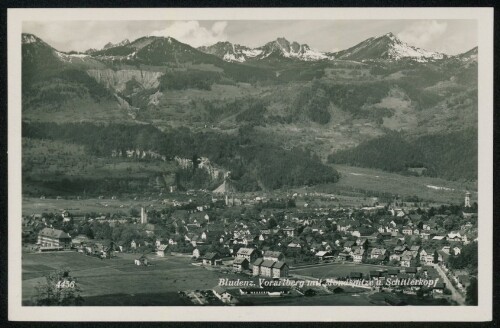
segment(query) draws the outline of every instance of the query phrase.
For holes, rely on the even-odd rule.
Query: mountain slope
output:
[[[376,61],[386,61],[411,60],[419,62],[425,62],[438,60],[446,58],[446,55],[436,52],[429,51],[416,47],[410,45],[400,40],[393,33],[388,33],[382,36],[370,38],[348,49],[333,53],[328,53],[317,51],[312,49],[306,44],[300,44],[296,42],[291,42],[282,37],[267,43],[261,47],[253,48],[227,42],[219,42],[211,46],[198,48],[199,50],[209,54],[212,54],[228,62],[240,62],[268,60],[293,59],[303,61],[342,60],[365,61],[369,60]]]
[[[416,138],[412,138],[400,133],[390,133],[380,137],[372,139],[353,148],[336,152],[329,156],[329,161],[335,163],[382,169],[386,171],[410,174],[412,168],[420,168],[426,176],[437,176],[452,180],[466,179],[473,181],[477,178],[477,129],[473,128],[458,132],[430,134]]]
[[[399,39],[393,33],[388,33],[377,38],[370,38],[350,48],[333,54],[336,59],[361,61],[374,60],[393,60],[410,59],[419,62],[426,62],[445,58],[444,54],[429,51],[409,45]]]
[[[478,58],[478,47],[474,47],[468,51],[463,53],[456,56],[454,57],[462,61],[469,62],[473,61],[477,62]]]
[[[237,142],[236,147],[250,148],[260,143],[272,142],[272,149],[282,149],[286,152],[310,151],[312,162],[326,160],[326,155],[341,149],[349,149],[394,131],[403,131],[409,139],[395,144],[394,148],[406,149],[401,156],[410,160],[422,158],[426,154],[419,148],[412,147],[410,141],[430,134],[453,133],[459,135],[466,129],[477,127],[477,47],[458,56],[442,57],[404,44],[391,35],[369,39],[356,47],[337,53],[337,59],[323,58],[308,47],[281,38],[254,49],[226,42],[198,49],[168,37],[144,37],[128,42],[123,42],[84,54],[58,51],[35,36],[23,35],[23,120],[30,122],[54,122],[66,124],[81,121],[100,124],[114,122],[136,125],[151,125],[163,132],[182,127],[186,130],[185,138],[192,138],[190,133],[209,132]],[[242,177],[249,176],[247,170],[263,170],[264,159],[253,167],[229,158],[235,154],[208,144],[214,148],[210,153],[214,162]],[[468,144],[449,143],[450,152],[443,152],[449,159],[458,160],[456,155],[464,147],[473,162],[475,150]],[[456,177],[446,167],[447,159],[433,164],[438,175]],[[252,158],[262,153],[255,151],[245,157],[250,163]],[[189,143],[185,150],[191,152],[194,148]],[[372,163],[362,161],[356,164],[366,166]],[[252,135],[244,132],[254,128]],[[272,185],[285,184],[283,180]],[[187,142],[177,138],[179,144]]]

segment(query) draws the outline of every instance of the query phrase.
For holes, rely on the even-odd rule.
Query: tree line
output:
[[[409,174],[408,168],[414,167],[425,168],[423,174],[428,176],[441,177],[452,180],[464,179],[477,180],[477,160],[478,156],[477,141],[477,129],[467,129],[462,131],[429,135],[419,137],[412,139],[402,133],[396,132],[389,132],[382,136],[371,139],[351,149],[337,151],[328,157],[329,163],[335,163],[381,169],[386,171]]]
[[[124,150],[137,148],[155,151],[171,159],[176,156],[184,158],[204,157],[232,172],[232,176],[238,189],[242,191],[249,191],[261,189],[274,189],[287,186],[310,185],[337,181],[339,177],[338,172],[329,166],[323,164],[319,158],[308,151],[298,148],[285,150],[271,140],[258,138],[253,128],[241,129],[239,135],[235,136],[220,134],[213,132],[193,132],[186,128],[178,128],[163,132],[151,125],[115,124],[102,125],[90,123],[68,123],[64,124],[48,123],[29,123],[23,122],[23,137],[38,139],[49,139],[84,145],[88,153],[97,156],[110,156],[113,150]],[[179,172],[179,177],[185,180],[191,175],[206,181],[206,176],[193,172]]]

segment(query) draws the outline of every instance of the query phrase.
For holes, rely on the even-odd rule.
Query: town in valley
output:
[[[366,36],[368,21],[327,22],[301,21],[301,34],[312,46],[289,40],[278,33],[298,27],[278,21],[267,21],[268,31],[252,28],[249,21],[226,22],[74,22],[24,22],[22,36],[22,217],[17,218],[22,228],[22,301],[24,306],[240,306],[339,305],[368,306],[421,305],[458,306],[477,305],[478,267],[478,148],[478,50],[476,36],[456,38],[453,33],[475,28],[468,20],[392,21],[373,25],[373,35]],[[412,45],[424,39],[411,35],[428,27],[439,27],[442,32],[433,43]],[[182,39],[170,26],[196,28],[206,40]],[[317,34],[317,30],[351,32],[349,43],[332,33]],[[237,31],[259,34],[259,43]],[[93,28],[100,28],[104,36],[94,38]]]
[[[143,205],[125,212],[119,198],[73,199],[72,204],[91,203],[102,207],[102,213],[85,212],[78,208],[32,214],[23,216],[23,298],[27,305],[41,295],[34,291],[49,271],[63,267],[80,287],[88,305],[114,305],[102,292],[113,294],[125,305],[151,304],[156,305],[272,305],[337,305],[465,304],[477,271],[471,270],[477,263],[477,204],[472,202],[468,191],[461,204],[430,207],[426,204],[396,200],[388,204],[379,203],[376,198],[366,198],[373,204],[357,207],[338,206],[343,197],[313,192],[275,195],[279,198],[231,193],[220,190],[216,193],[204,191],[171,192],[163,199],[137,199],[132,203]],[[66,203],[65,199],[42,198],[35,201],[42,207]],[[315,200],[322,200],[331,206],[314,207]],[[391,283],[391,281],[414,280],[418,283]],[[428,286],[427,279],[437,283]]]

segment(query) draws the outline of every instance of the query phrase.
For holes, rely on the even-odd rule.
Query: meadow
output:
[[[138,305],[145,302],[151,297],[151,303],[158,305],[186,305],[179,297],[178,301],[172,301],[172,296],[181,290],[211,289],[218,284],[218,279],[223,274],[190,264],[190,258],[185,258],[169,256],[162,258],[153,255],[149,255],[151,266],[134,266],[134,259],[138,258],[141,254],[119,254],[115,258],[103,260],[74,252],[65,252],[63,253],[47,253],[23,254],[23,276],[22,297],[24,303],[29,303],[36,294],[36,285],[45,283],[45,275],[62,267],[70,269],[70,275],[74,277],[82,291],[82,296],[89,299],[89,305],[116,305],[124,297],[124,303]],[[143,295],[136,299],[135,295]]]
[[[291,268],[289,273],[300,275],[316,278],[326,279],[330,278],[339,277],[344,277],[348,276],[352,272],[360,272],[366,275],[371,271],[384,270],[394,268],[390,266],[378,265],[355,264],[353,263],[346,263],[344,264],[328,264],[317,266]]]
[[[387,172],[380,170],[341,165],[334,165],[334,168],[340,173],[341,177],[337,183],[320,185],[314,187],[314,191],[328,193],[339,194],[339,202],[342,202],[342,195],[357,195],[361,196],[364,194],[366,198],[373,196],[385,194],[396,195],[402,198],[416,196],[424,202],[435,205],[448,204],[462,204],[466,191],[472,192],[472,201],[477,201],[477,183],[473,182],[451,181],[439,178],[416,176],[408,176]],[[371,202],[369,200],[364,200],[365,205]],[[349,203],[349,196],[344,200]]]
[[[466,189],[472,193],[472,202],[477,201],[477,187],[475,183],[444,180],[439,178],[408,176],[385,172],[381,170],[363,168],[341,165],[334,165],[341,175],[339,182],[309,187],[295,188],[294,192],[302,193],[321,192],[335,195],[335,200],[328,200],[314,199],[310,201],[300,198],[296,201],[298,207],[303,207],[305,203],[318,207],[333,207],[344,206],[351,207],[363,205],[372,205],[375,197],[386,194],[397,195],[402,199],[416,196],[422,201],[417,205],[439,206],[445,204],[462,204]],[[139,208],[143,206],[153,209],[161,209],[166,206],[161,204],[162,199],[172,195],[156,195],[135,200],[126,197],[115,199],[110,199],[112,195],[105,195],[106,199],[91,198],[81,199],[60,199],[50,198],[42,199],[24,196],[22,201],[23,215],[30,215],[35,213],[52,212],[59,212],[66,209],[76,213],[129,213],[130,208]],[[274,194],[278,195],[280,191],[268,192],[270,198]],[[443,187],[447,189],[437,189]]]
[[[139,200],[127,199],[103,199],[93,198],[76,200],[78,199],[58,199],[50,198],[42,199],[30,197],[23,197],[22,202],[22,211],[23,215],[28,215],[46,213],[58,213],[67,210],[76,216],[87,213],[94,213],[106,215],[109,214],[118,214],[129,215],[131,209],[140,209],[140,207],[146,207],[149,209],[161,209],[165,207],[159,198],[150,200],[138,199]]]

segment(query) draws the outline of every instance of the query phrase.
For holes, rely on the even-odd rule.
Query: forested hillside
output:
[[[150,125],[124,125],[120,124],[98,125],[87,123],[64,124],[46,123],[23,123],[23,137],[30,139],[53,140],[85,146],[85,150],[89,155],[103,157],[111,157],[112,151],[120,151],[124,153],[129,149],[153,150],[170,159],[176,156],[183,158],[205,157],[231,171],[231,176],[239,190],[246,191],[265,189],[274,189],[287,186],[311,185],[319,183],[334,182],[338,179],[338,173],[330,167],[324,164],[314,155],[301,149],[285,150],[271,142],[254,138],[255,131],[251,128],[241,129],[238,135],[233,136],[207,132],[192,133],[188,128],[181,128],[163,132]],[[206,187],[211,182],[204,177],[200,177],[205,182],[197,187]]]
[[[329,162],[338,163],[381,169],[392,172],[411,174],[410,168],[423,168],[423,175],[443,177],[454,180],[462,179],[467,180],[477,180],[477,130],[470,129],[459,132],[445,133],[429,135],[416,138],[411,138],[401,133],[391,132],[383,136],[365,142],[354,148],[335,152],[329,156]]]
[[[338,181],[338,173],[325,161],[382,169],[403,174],[425,175],[457,180],[477,180],[477,49],[455,56],[433,53],[402,43],[392,34],[366,40],[355,47],[334,54],[317,52],[303,44],[289,42],[281,38],[254,49],[222,44],[211,50],[203,48],[198,49],[169,37],[144,37],[85,53],[59,51],[34,35],[23,34],[22,59],[22,100],[23,136],[27,148],[23,150],[23,173],[30,186],[56,187],[72,186],[74,192],[85,190],[87,185],[96,190],[136,190],[174,183],[180,188],[196,188],[213,189],[221,180],[201,171],[180,169],[172,158],[207,158],[217,167],[230,172],[237,190],[266,190]],[[167,165],[159,164],[156,157],[141,168],[147,159],[110,156],[133,149],[158,153],[166,159]],[[80,146],[77,157],[85,174],[81,174],[70,167],[79,163],[71,160],[65,152]],[[35,149],[45,142],[62,146],[60,151],[47,151],[44,155]],[[110,174],[114,169],[122,174],[122,178]],[[402,47],[413,52],[400,53]],[[233,57],[226,55],[233,50]]]

